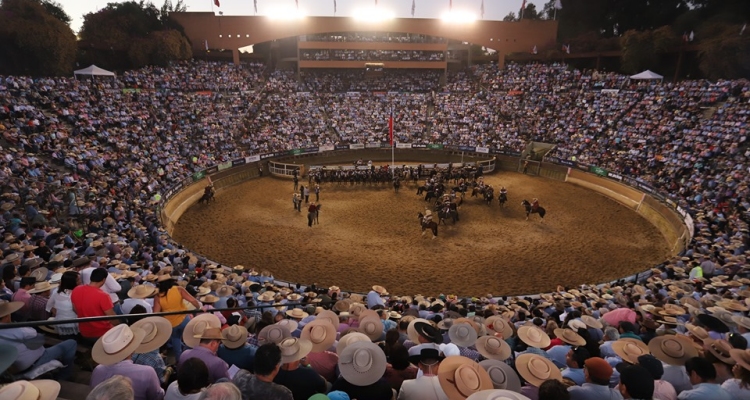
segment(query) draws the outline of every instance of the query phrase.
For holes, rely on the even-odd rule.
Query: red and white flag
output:
[[[391,108],[391,110],[388,123],[389,131],[389,138],[390,146],[393,147],[393,135],[394,121],[393,108]]]

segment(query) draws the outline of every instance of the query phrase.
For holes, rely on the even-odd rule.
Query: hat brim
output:
[[[276,324],[265,326],[258,334],[258,339],[260,345],[271,343],[279,344],[285,338],[291,337],[291,333],[288,327]],[[277,332],[272,338],[270,332]]]
[[[244,346],[247,342],[248,332],[246,328],[238,325],[242,332],[244,332],[244,335],[240,335],[239,339],[233,340],[226,338],[222,338],[222,343],[226,348],[231,349],[236,349]]]
[[[476,340],[475,346],[478,352],[484,357],[488,359],[493,360],[503,361],[507,359],[511,356],[512,352],[511,348],[504,340],[500,339],[501,345],[501,350],[500,354],[496,354],[492,353],[487,350],[487,343],[493,336],[484,336]]]
[[[55,400],[59,394],[61,387],[60,383],[53,380],[46,380],[33,380],[28,382],[34,386],[39,390],[40,394],[38,400]]]
[[[307,340],[298,339],[300,340],[294,340],[297,346],[297,351],[292,355],[285,356],[282,351],[281,362],[283,364],[291,363],[301,359],[308,355],[312,349],[312,343]]]
[[[475,329],[471,325],[461,322],[463,323],[455,323],[448,329],[448,333],[451,343],[461,347],[469,347],[473,345],[477,342],[478,335]],[[457,330],[463,326],[467,327],[469,330],[469,335],[466,337],[459,337]]]
[[[509,365],[503,361],[488,359],[489,360],[484,360],[479,363],[481,367],[486,370],[492,381],[494,389],[504,389],[519,393],[522,386],[518,373]],[[504,375],[505,381],[495,380],[495,377],[499,377],[500,374]]]
[[[322,352],[331,348],[336,340],[336,328],[330,324],[328,319],[319,317],[304,326],[301,333],[300,338],[310,341],[312,345],[311,352]],[[315,330],[324,329],[325,337],[323,341],[316,342],[312,340],[312,331],[315,327]]]
[[[172,333],[172,327],[170,322],[165,317],[153,316],[144,318],[135,322],[131,326],[131,328],[141,329],[142,326],[149,323],[153,323],[156,329],[156,334],[152,339],[147,342],[142,342],[135,352],[140,354],[147,353],[160,348],[162,346],[167,343]]]
[[[551,379],[555,379],[562,382],[562,375],[560,370],[556,367],[552,361],[536,354],[522,354],[516,358],[515,365],[520,376],[527,382],[533,386],[538,387],[545,381]],[[547,377],[536,376],[529,367],[531,362],[544,363],[549,371],[549,373]]]
[[[490,390],[485,390],[477,392],[465,399],[467,400],[530,400],[530,398],[519,393],[518,392],[504,389],[494,389]]]
[[[142,341],[146,334],[142,329],[131,329],[133,334],[133,338],[129,344],[119,351],[115,353],[108,353],[104,350],[103,343],[103,337],[100,337],[94,345],[91,352],[92,358],[96,363],[103,365],[111,365],[124,360],[128,357],[135,353],[137,348],[141,345]]]
[[[6,316],[15,312],[19,310],[23,307],[24,303],[19,301],[10,301],[12,302],[8,302],[0,304],[0,318]]]
[[[369,341],[359,341],[349,345],[340,353],[338,364],[341,376],[349,383],[359,387],[372,385],[381,379],[386,370],[387,364],[385,353],[375,344]],[[357,359],[362,359],[358,354],[360,352],[368,352],[369,356],[369,369],[365,371],[357,369],[354,363]]]
[[[649,343],[649,349],[652,355],[661,361],[670,365],[679,366],[684,366],[685,362],[691,358],[698,356],[698,352],[691,342],[689,338],[676,335],[665,335],[663,336],[658,336],[652,339]],[[662,343],[667,340],[674,340],[679,341],[684,352],[683,356],[676,357],[666,354],[662,348]]]
[[[157,292],[157,288],[147,285],[137,285],[127,291],[127,294],[129,298],[138,299],[144,299],[149,297],[153,295]],[[148,293],[142,296],[140,296],[136,293],[136,289],[141,286],[147,287],[150,291],[150,293]]]
[[[441,363],[438,372],[438,379],[441,387],[449,399],[464,399],[477,392],[485,390],[490,390],[494,388],[492,381],[487,371],[474,361],[466,357],[460,356],[451,356],[445,358]],[[465,376],[464,374],[474,372],[476,381],[471,382],[477,388],[470,388],[466,385],[459,382],[457,378]],[[466,373],[457,373],[457,369],[469,368]]]
[[[433,326],[428,322],[424,322],[415,320],[414,330],[417,334],[416,341],[413,343],[420,343],[418,339],[420,336],[432,341],[433,343],[437,344],[441,344],[443,340],[442,336],[437,328],[433,328],[435,329],[434,335],[429,334],[425,329],[426,326]]]
[[[207,313],[205,314],[201,314],[194,317],[189,321],[184,330],[182,338],[184,343],[191,348],[197,347],[200,342],[200,338],[195,338],[196,334],[200,335],[202,332],[196,332],[195,329],[196,325],[205,324],[205,329],[210,328],[221,328],[221,323],[218,317],[212,313]]]

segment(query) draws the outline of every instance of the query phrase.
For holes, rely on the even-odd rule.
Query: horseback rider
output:
[[[213,195],[214,189],[213,183],[209,183],[204,189],[204,196],[206,196],[208,197]]]
[[[432,213],[430,210],[426,210],[425,214],[423,217],[422,224],[425,225],[430,224],[428,223],[432,222]]]
[[[538,212],[539,206],[539,202],[537,198],[533,198],[531,206],[532,210],[534,213]]]

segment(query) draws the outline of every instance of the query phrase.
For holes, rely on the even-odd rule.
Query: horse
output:
[[[199,200],[198,203],[201,204],[205,203],[207,204],[211,201],[216,201],[216,199],[214,195],[215,194],[214,190],[209,192],[205,192]]]
[[[487,188],[485,191],[484,196],[484,200],[487,204],[488,206],[491,205],[492,202],[494,198],[494,192],[492,188]]]
[[[430,222],[426,224],[422,221],[424,220],[424,216],[421,212],[419,213],[418,214],[418,218],[420,225],[422,229],[422,236],[424,236],[427,228],[428,228],[432,231],[433,239],[437,238],[438,232],[438,224],[433,221],[430,221]]]
[[[446,223],[446,219],[451,218],[454,224],[459,220],[458,213],[453,207],[453,203],[450,209],[446,213],[445,208],[441,207],[439,211],[437,212],[439,219],[439,223],[442,223],[447,225]]]
[[[498,196],[499,205],[502,207],[505,207],[505,203],[507,202],[507,193],[501,191]]]
[[[400,182],[398,178],[397,178],[393,180],[393,185],[395,193],[398,193],[400,186]]]
[[[534,213],[538,213],[541,219],[540,223],[541,222],[543,222],[544,217],[546,213],[546,211],[543,207],[539,206],[538,206],[537,210],[533,210],[531,203],[525,199],[524,199],[521,204],[525,207],[526,213],[526,220],[530,219],[529,218],[529,215]]]

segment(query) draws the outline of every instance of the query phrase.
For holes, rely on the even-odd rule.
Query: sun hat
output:
[[[171,337],[172,329],[171,323],[166,318],[158,316],[153,316],[141,319],[135,322],[131,325],[131,329],[141,329],[145,334],[140,346],[136,349],[135,353],[147,353],[157,349],[164,345]]]
[[[518,328],[518,337],[526,344],[531,347],[542,348],[546,348],[550,346],[551,341],[548,335],[544,331],[539,328],[535,326],[524,325]]]
[[[551,360],[537,354],[526,353],[518,356],[515,362],[516,369],[521,377],[532,386],[539,387],[545,381],[551,379],[562,381],[562,376],[561,372],[554,364]]]
[[[28,292],[29,294],[42,293],[50,290],[55,288],[59,286],[60,285],[56,283],[51,285],[49,281],[43,281],[41,282],[36,282],[33,289],[29,290]]]
[[[414,329],[417,333],[418,337],[422,337],[430,341],[428,342],[439,344],[443,342],[443,338],[439,330],[429,323],[415,320]],[[418,339],[415,343],[420,343]]]
[[[733,316],[732,319],[736,324],[745,328],[746,329],[750,330],[750,317],[740,316]]]
[[[144,299],[149,297],[155,294],[157,290],[156,287],[148,285],[137,285],[128,290],[127,294],[129,298],[138,299]]]
[[[484,390],[473,394],[465,400],[530,400],[530,398],[519,393],[515,391],[500,389],[494,389],[490,390]]]
[[[283,339],[278,345],[281,350],[281,363],[284,364],[300,360],[312,351],[312,343],[308,340],[291,337]]]
[[[686,322],[685,326],[691,336],[702,342],[709,338],[709,334],[707,330],[702,327],[687,323]]]
[[[200,335],[204,330],[211,328],[221,328],[221,323],[218,317],[212,313],[203,313],[205,314],[200,314],[192,318],[185,327],[182,337],[183,341],[188,347],[193,348],[197,347],[200,341],[200,339],[195,338],[196,335]]]
[[[234,349],[239,348],[243,346],[247,343],[248,335],[248,331],[244,326],[238,325],[233,325],[228,328],[222,331],[222,337],[223,335],[222,343],[226,348],[230,349]]]
[[[639,356],[650,354],[649,346],[637,339],[623,338],[612,343],[612,349],[622,360],[635,365]]]
[[[378,285],[374,285],[372,288],[372,290],[376,292],[382,296],[387,295],[389,294],[386,289],[382,286]]]
[[[311,352],[322,352],[328,350],[336,342],[336,328],[332,325],[328,319],[319,317],[305,325],[301,332],[300,338],[310,341],[312,345],[312,349]]]
[[[481,355],[488,359],[503,361],[509,358],[512,353],[511,349],[507,342],[496,336],[484,336],[476,339],[476,349]]]
[[[24,305],[24,303],[20,301],[10,301],[12,302],[4,301],[0,301],[0,318],[4,317],[17,311],[21,309]]]
[[[730,352],[733,348],[731,344],[727,341],[722,339],[720,340],[714,340],[709,338],[704,341],[704,348],[712,354],[718,359],[727,364],[733,365],[737,362],[732,358]]]
[[[194,338],[199,340],[207,340],[205,339],[214,340],[222,340],[223,336],[220,328],[215,328],[211,327],[206,329],[199,334],[194,335]]]
[[[158,281],[156,282],[162,282],[170,280],[174,280],[176,278],[168,274],[163,274],[158,276],[156,280]]]
[[[291,337],[291,333],[287,326],[277,324],[273,324],[265,327],[258,333],[258,340],[260,345],[271,343],[279,344],[285,338]]]
[[[573,346],[584,346],[586,343],[585,339],[572,330],[567,328],[563,329],[562,328],[558,328],[553,331],[556,337],[564,342]]]
[[[577,333],[578,328],[579,329],[588,329],[588,327],[586,323],[581,320],[575,319],[568,321],[568,326],[573,332]]]
[[[349,305],[349,313],[358,318],[359,318],[360,314],[366,310],[366,306],[358,302],[354,302]]]
[[[142,330],[138,329],[133,329],[125,324],[120,324],[113,327],[97,340],[93,347],[91,352],[92,358],[96,363],[104,365],[109,365],[117,363],[132,355],[141,344],[146,333]]]
[[[375,311],[369,310],[360,315],[359,326],[358,331],[368,336],[371,341],[376,341],[383,336],[383,325],[382,321],[378,315]]]
[[[467,323],[464,322],[460,323],[455,323],[451,325],[448,331],[450,341],[458,346],[465,347],[469,347],[475,344],[478,335],[474,327]]]
[[[295,319],[301,319],[305,318],[309,316],[310,315],[302,310],[303,309],[297,308],[293,308],[295,309],[288,310],[284,313],[288,316]]]
[[[714,316],[705,314],[699,314],[697,317],[698,321],[699,321],[710,330],[720,333],[726,333],[730,331],[729,328],[724,321]]]
[[[495,389],[506,389],[515,392],[520,392],[522,385],[519,376],[510,365],[502,361],[489,359],[491,360],[484,360],[479,363],[481,367],[485,369],[489,375]]]
[[[354,332],[347,334],[340,338],[337,345],[336,350],[337,354],[341,355],[346,348],[350,345],[357,342],[362,341],[368,342],[372,343],[368,336],[362,333],[358,332]]]
[[[219,301],[220,299],[219,297],[209,294],[205,296],[204,296],[199,299],[201,303],[206,304],[213,304]]]
[[[0,374],[6,371],[16,360],[18,354],[18,350],[14,345],[0,344]]]
[[[274,299],[276,293],[273,291],[265,291],[258,296],[257,299],[260,302],[272,302]]]
[[[296,321],[291,319],[283,319],[278,322],[274,325],[278,325],[286,327],[290,332],[293,332],[297,330],[300,324]]]
[[[491,316],[486,319],[484,324],[487,328],[490,333],[498,333],[502,334],[503,338],[510,338],[513,334],[513,329],[509,323],[504,317],[500,316]]]
[[[375,344],[369,341],[359,341],[349,344],[339,355],[338,364],[341,376],[349,383],[356,386],[367,386],[373,384],[382,378],[386,370],[387,364],[385,353]]]
[[[688,359],[698,356],[698,352],[690,339],[683,335],[665,335],[652,338],[648,345],[651,354],[661,361],[670,365],[683,366]]]
[[[30,276],[34,277],[35,278],[37,282],[45,281],[49,272],[47,268],[45,267],[40,267],[31,272]]]
[[[60,392],[61,386],[59,382],[52,380],[34,380],[30,381],[20,380],[8,384],[0,388],[0,398],[6,400],[55,400]]]
[[[450,400],[459,399],[464,399],[479,391],[493,389],[493,383],[487,371],[474,361],[466,357],[460,356],[451,356],[444,359],[441,363],[438,370],[438,379],[441,387]]]
[[[729,351],[732,358],[736,363],[738,365],[746,370],[750,371],[750,350],[733,349]]]
[[[338,328],[339,324],[339,316],[334,312],[330,310],[324,310],[322,311],[316,315],[316,320],[324,320],[329,322],[334,328]]]

